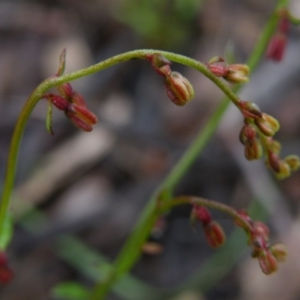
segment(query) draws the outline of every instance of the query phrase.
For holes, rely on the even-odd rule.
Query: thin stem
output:
[[[155,221],[156,200],[163,190],[169,195],[171,189],[175,186],[185,174],[188,169],[196,159],[212,135],[226,110],[230,102],[228,100],[229,95],[225,93],[226,96],[222,101],[219,106],[203,129],[198,135],[177,164],[173,168],[159,187],[150,198],[130,236],[125,243],[118,256],[114,264],[115,268],[105,281],[102,281],[97,284],[91,294],[91,299],[96,300],[103,299],[114,283],[116,281],[132,267],[139,257],[141,252],[141,248],[152,228]],[[290,0],[278,0],[277,4],[264,29],[247,63],[252,72],[255,69],[264,53],[270,39],[276,28],[278,21],[278,16],[276,12],[279,8],[286,7]],[[233,89],[233,92],[237,92],[241,86],[238,86]],[[238,96],[234,98],[238,101]],[[171,60],[172,58],[166,57]]]

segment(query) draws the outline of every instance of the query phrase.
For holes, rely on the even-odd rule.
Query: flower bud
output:
[[[222,246],[224,243],[226,238],[223,229],[220,225],[220,224],[214,221],[213,221],[208,224],[203,226],[204,233],[207,241],[209,245],[213,248],[216,248]]]
[[[216,76],[219,77],[224,77],[228,72],[228,67],[226,66],[222,63],[210,63],[212,64],[207,64],[207,68]]]
[[[267,114],[263,113],[262,116],[262,118],[256,118],[254,121],[257,126],[264,135],[268,136],[272,136],[279,130],[280,126],[279,122],[273,117]]]
[[[87,107],[86,106],[86,104],[84,99],[83,96],[76,92],[74,92],[72,96],[71,102],[78,105],[79,106]]]
[[[274,173],[276,174],[275,175],[277,179],[284,179],[290,176],[291,174],[291,169],[288,163],[283,160],[280,160],[279,163],[279,171]]]
[[[300,166],[300,161],[298,156],[296,155],[290,155],[286,157],[285,157],[284,161],[288,164],[291,170],[294,171],[298,170]]]
[[[192,86],[190,82],[183,76],[180,73],[176,72],[171,72],[170,75],[166,76],[165,81],[165,86],[167,93],[168,96],[174,104],[181,106],[182,106],[189,102],[194,96],[194,91]]]
[[[203,206],[199,206],[195,205],[193,208],[192,213],[193,214],[195,215],[196,219],[200,221],[203,225],[206,225],[212,221],[211,215],[207,208]]]
[[[268,226],[262,222],[258,221],[255,221],[253,224],[253,235],[255,236],[259,236],[265,240],[263,241],[268,241],[270,232]]]
[[[70,103],[64,98],[61,96],[53,94],[46,94],[44,97],[49,101],[57,108],[60,110],[65,111],[69,108]]]
[[[66,112],[66,115],[73,124],[80,129],[82,129],[84,131],[88,132],[92,131],[93,127],[92,125],[86,122],[79,117],[77,115],[75,112],[70,110]]]
[[[266,52],[266,57],[269,59],[271,59],[278,62],[282,60],[284,56],[287,43],[287,36],[284,34],[280,32],[278,32],[273,36],[268,45]]]
[[[266,162],[269,167],[275,172],[279,172],[280,170],[280,159],[276,153],[274,152],[269,151],[267,156],[267,160]]]
[[[255,103],[246,101],[239,101],[238,105],[245,118],[255,119],[258,118],[262,118],[262,114],[260,109]]]
[[[250,140],[245,143],[244,155],[247,160],[255,160],[261,158],[261,157],[263,153],[263,149],[261,143],[258,139],[252,139],[254,140]]]
[[[65,98],[70,102],[71,102],[71,99],[73,95],[73,89],[70,83],[64,83],[62,84],[58,86],[57,85],[57,89],[60,95]]]
[[[239,136],[240,142],[245,145],[247,141],[252,140],[254,140],[256,137],[256,127],[251,124],[245,124],[242,129]]]
[[[228,72],[224,75],[224,79],[225,79],[231,83],[237,84],[242,83],[248,82],[249,80],[248,76],[250,71],[248,66],[247,65],[239,64],[233,64],[228,66]]]
[[[262,250],[260,254],[257,258],[258,258],[259,264],[264,274],[269,275],[277,271],[278,267],[276,258],[273,255],[267,248],[266,250]]]
[[[70,109],[66,111],[66,116],[71,120],[74,125],[87,132],[92,131],[93,127],[92,126],[96,124],[98,120],[97,116],[90,111],[84,106],[79,105],[75,104],[71,104]]]
[[[285,261],[287,254],[287,250],[285,245],[281,243],[276,243],[269,247],[269,249],[277,261],[277,262],[281,262]]]

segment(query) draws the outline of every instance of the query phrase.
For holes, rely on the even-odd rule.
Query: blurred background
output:
[[[9,300],[58,299],[53,289],[59,282],[76,281],[89,287],[93,286],[101,270],[117,255],[149,197],[206,123],[222,99],[222,93],[207,79],[195,71],[173,63],[172,69],[180,72],[190,80],[195,90],[195,99],[185,107],[177,107],[167,98],[161,78],[153,71],[148,62],[135,60],[117,65],[107,70],[72,83],[73,87],[85,97],[88,107],[99,116],[99,122],[90,134],[81,132],[72,125],[59,110],[54,112],[53,126],[54,136],[48,135],[45,125],[47,106],[44,99],[37,105],[27,126],[20,151],[12,211],[16,222],[15,234],[8,252],[16,277],[9,285],[0,287],[1,299]],[[230,52],[240,64],[245,62],[272,10],[276,1],[242,0],[150,0],[90,0],[32,1],[0,1],[0,173],[3,181],[11,136],[20,111],[30,93],[44,79],[56,73],[61,50],[67,48],[67,61],[66,72],[74,71],[120,53],[140,48],[155,48],[184,54],[205,62],[215,55],[224,56]],[[222,250],[213,250],[206,244],[201,229],[193,231],[189,224],[190,207],[176,208],[158,224],[142,257],[131,273],[110,294],[107,299],[140,299],[207,300],[236,299],[248,300],[271,299],[299,299],[300,249],[299,200],[300,193],[299,172],[281,182],[275,181],[262,162],[247,162],[243,156],[243,148],[237,139],[243,120],[234,106],[227,111],[218,131],[176,189],[175,195],[187,194],[204,197],[229,204],[239,209],[249,207],[255,217],[265,219],[272,230],[272,241],[284,241],[288,247],[289,257],[276,274],[271,276],[262,275],[257,262],[251,259],[244,234],[234,230],[231,220],[222,214],[214,213],[229,235],[235,235]],[[278,119],[282,127],[276,138],[283,144],[283,155],[300,153],[300,91],[299,28],[291,27],[287,52],[283,61],[278,64],[264,59],[241,94],[242,99],[258,103],[262,110]],[[300,1],[291,1],[291,11],[300,17]]]

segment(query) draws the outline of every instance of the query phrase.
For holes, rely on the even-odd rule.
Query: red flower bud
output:
[[[69,108],[70,104],[66,99],[61,96],[53,94],[46,94],[44,97],[51,102],[54,106],[60,110],[65,111]]]
[[[60,95],[65,98],[70,102],[71,102],[71,99],[73,95],[73,89],[70,83],[64,83],[61,85],[57,86],[57,89]]]
[[[220,225],[220,224],[214,221],[213,221],[208,224],[203,226],[204,233],[207,241],[210,246],[214,248],[216,248],[222,246],[224,243],[226,238],[223,229]]]
[[[273,254],[267,249],[261,251],[257,258],[258,258],[259,264],[264,274],[269,275],[277,271],[278,268],[277,261]]]
[[[171,75],[166,76],[165,81],[165,85],[168,97],[172,100],[171,101],[177,105],[182,106],[189,102],[194,96],[194,91],[192,86],[190,82],[183,76],[179,73],[177,72],[173,72],[169,74]]]
[[[67,110],[66,115],[73,124],[77,127],[83,130],[84,131],[88,132],[92,131],[93,127],[91,124],[87,123],[79,117],[78,117],[76,113],[72,111],[68,111]]]
[[[275,172],[279,172],[280,170],[280,159],[276,153],[272,152],[268,152],[267,159],[267,165]]]
[[[83,96],[76,92],[73,92],[73,93],[72,97],[71,102],[80,106],[82,106],[86,107],[86,104],[84,99]]]
[[[271,59],[278,62],[282,60],[284,55],[287,43],[287,35],[281,32],[277,32],[272,38],[269,43],[266,52],[266,57],[269,59]]]
[[[207,64],[207,68],[216,76],[219,77],[224,77],[228,72],[228,67],[226,66],[222,63],[210,63],[212,64]]]
[[[239,101],[238,105],[245,118],[255,119],[258,118],[262,118],[262,114],[260,108],[254,103],[246,101]]]
[[[84,106],[82,106],[75,104],[71,104],[70,109],[66,111],[66,116],[71,120],[73,124],[83,130],[88,132],[92,131],[93,127],[98,121],[97,116],[90,111]]]
[[[91,125],[93,125],[97,123],[98,121],[98,119],[96,115],[90,111],[88,110],[86,106],[76,105],[78,104],[72,104],[71,106],[71,110],[76,113],[77,116],[85,122]]]
[[[195,205],[192,212],[195,216],[203,225],[206,225],[212,221],[211,215],[207,208],[203,206],[199,206]]]
[[[239,140],[240,138],[241,143],[245,145],[249,140],[254,140],[256,137],[256,127],[251,124],[245,124],[242,129],[240,133]]]
[[[262,222],[258,221],[255,221],[253,224],[253,231],[252,233],[253,235],[258,237],[259,236],[265,240],[263,241],[268,241],[270,232],[268,226]]]

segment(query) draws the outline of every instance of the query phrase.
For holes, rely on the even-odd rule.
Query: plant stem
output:
[[[224,92],[227,97],[225,97],[206,125],[197,136],[184,155],[172,169],[169,174],[150,198],[146,206],[141,214],[135,227],[120,252],[114,264],[114,269],[109,275],[106,280],[97,284],[92,292],[91,297],[92,300],[98,300],[103,299],[114,283],[132,267],[139,257],[141,252],[141,248],[152,228],[156,218],[155,217],[156,202],[161,192],[165,192],[169,193],[185,174],[186,172],[196,159],[216,129],[220,121],[230,102],[228,100],[229,95],[218,85]],[[277,4],[264,29],[247,63],[252,72],[255,69],[264,53],[270,39],[275,30],[278,23],[278,19],[277,10],[287,6],[289,0],[278,0]],[[233,92],[237,92],[241,86],[238,86],[233,89]],[[238,96],[234,98],[238,101]],[[165,57],[171,60],[171,57]]]

